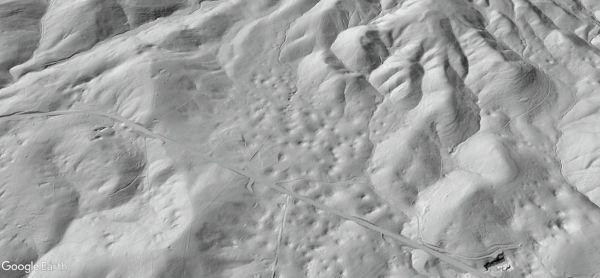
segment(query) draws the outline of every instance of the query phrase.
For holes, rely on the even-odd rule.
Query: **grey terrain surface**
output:
[[[600,0],[41,0],[0,0],[0,271],[0,278],[339,278],[600,277]]]

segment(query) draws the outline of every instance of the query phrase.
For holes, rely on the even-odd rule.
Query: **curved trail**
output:
[[[233,172],[246,177],[254,181],[265,185],[273,190],[301,201],[346,220],[351,221],[367,229],[394,239],[401,244],[414,249],[419,249],[461,270],[482,278],[492,278],[494,277],[461,261],[443,252],[417,241],[374,224],[360,217],[329,207],[297,193],[281,185],[282,181],[273,181],[259,177],[248,172],[244,169],[238,169],[237,167],[228,165],[224,162],[207,158],[203,158],[208,162],[214,163]],[[172,143],[186,148],[197,153],[198,150],[192,146],[178,142],[163,135],[155,133],[142,125],[134,122],[121,116],[99,111],[75,110],[60,110],[51,112],[31,111],[17,112],[5,115],[0,115],[0,120],[9,120],[33,117],[56,116],[80,114],[95,115],[111,119],[121,123],[149,137],[160,140],[164,143]]]
[[[503,252],[509,250],[515,250],[520,248],[522,244],[512,243],[498,243],[492,245],[486,250],[479,252],[481,254],[473,255],[466,255],[454,254],[455,257],[465,260],[479,260],[488,258],[495,257],[495,253],[499,251]],[[429,247],[441,253],[449,254],[448,252],[442,248],[432,243],[428,242],[423,239],[421,229],[420,222],[420,218],[417,213],[415,216],[416,220],[417,218],[418,241],[424,245]]]

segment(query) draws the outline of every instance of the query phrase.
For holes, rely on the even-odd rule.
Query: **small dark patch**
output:
[[[203,38],[198,30],[187,29],[181,31],[173,36],[164,43],[161,46],[173,51],[181,52],[195,50],[204,43],[205,38]]]
[[[484,264],[484,267],[486,271],[493,267],[502,263],[505,262],[505,257],[504,253],[499,253],[493,260],[489,261]]]
[[[369,65],[368,71],[370,72],[379,66],[389,55],[389,53],[384,43],[381,39],[379,32],[372,30],[366,32],[364,36],[360,38],[360,42],[361,46],[366,52]]]
[[[23,8],[19,8],[19,9],[12,10],[8,12],[6,16],[8,17],[11,16],[17,15],[24,12],[24,9]]]
[[[18,16],[26,19],[30,19],[39,20],[44,14],[46,9],[45,5],[38,3],[24,3],[19,1],[11,2],[0,4],[0,17],[5,18],[13,16]]]
[[[103,40],[116,34],[120,34],[128,30],[127,21],[127,17],[124,10],[114,1],[103,1],[101,5],[101,10],[98,14],[96,18],[96,26],[99,28],[96,35],[99,41]]]
[[[175,5],[166,7],[154,8],[136,8],[130,23],[131,25],[136,26],[158,19],[158,18],[170,16],[172,14],[180,8],[181,8],[181,5]]]
[[[198,243],[198,251],[204,252],[213,248],[218,248],[222,247],[223,243],[226,239],[226,234],[223,232],[208,224],[204,224],[198,231],[196,231],[194,235]]]
[[[90,75],[84,75],[80,76],[74,81],[72,86],[75,87],[80,85],[83,84],[90,82],[94,77]]]

